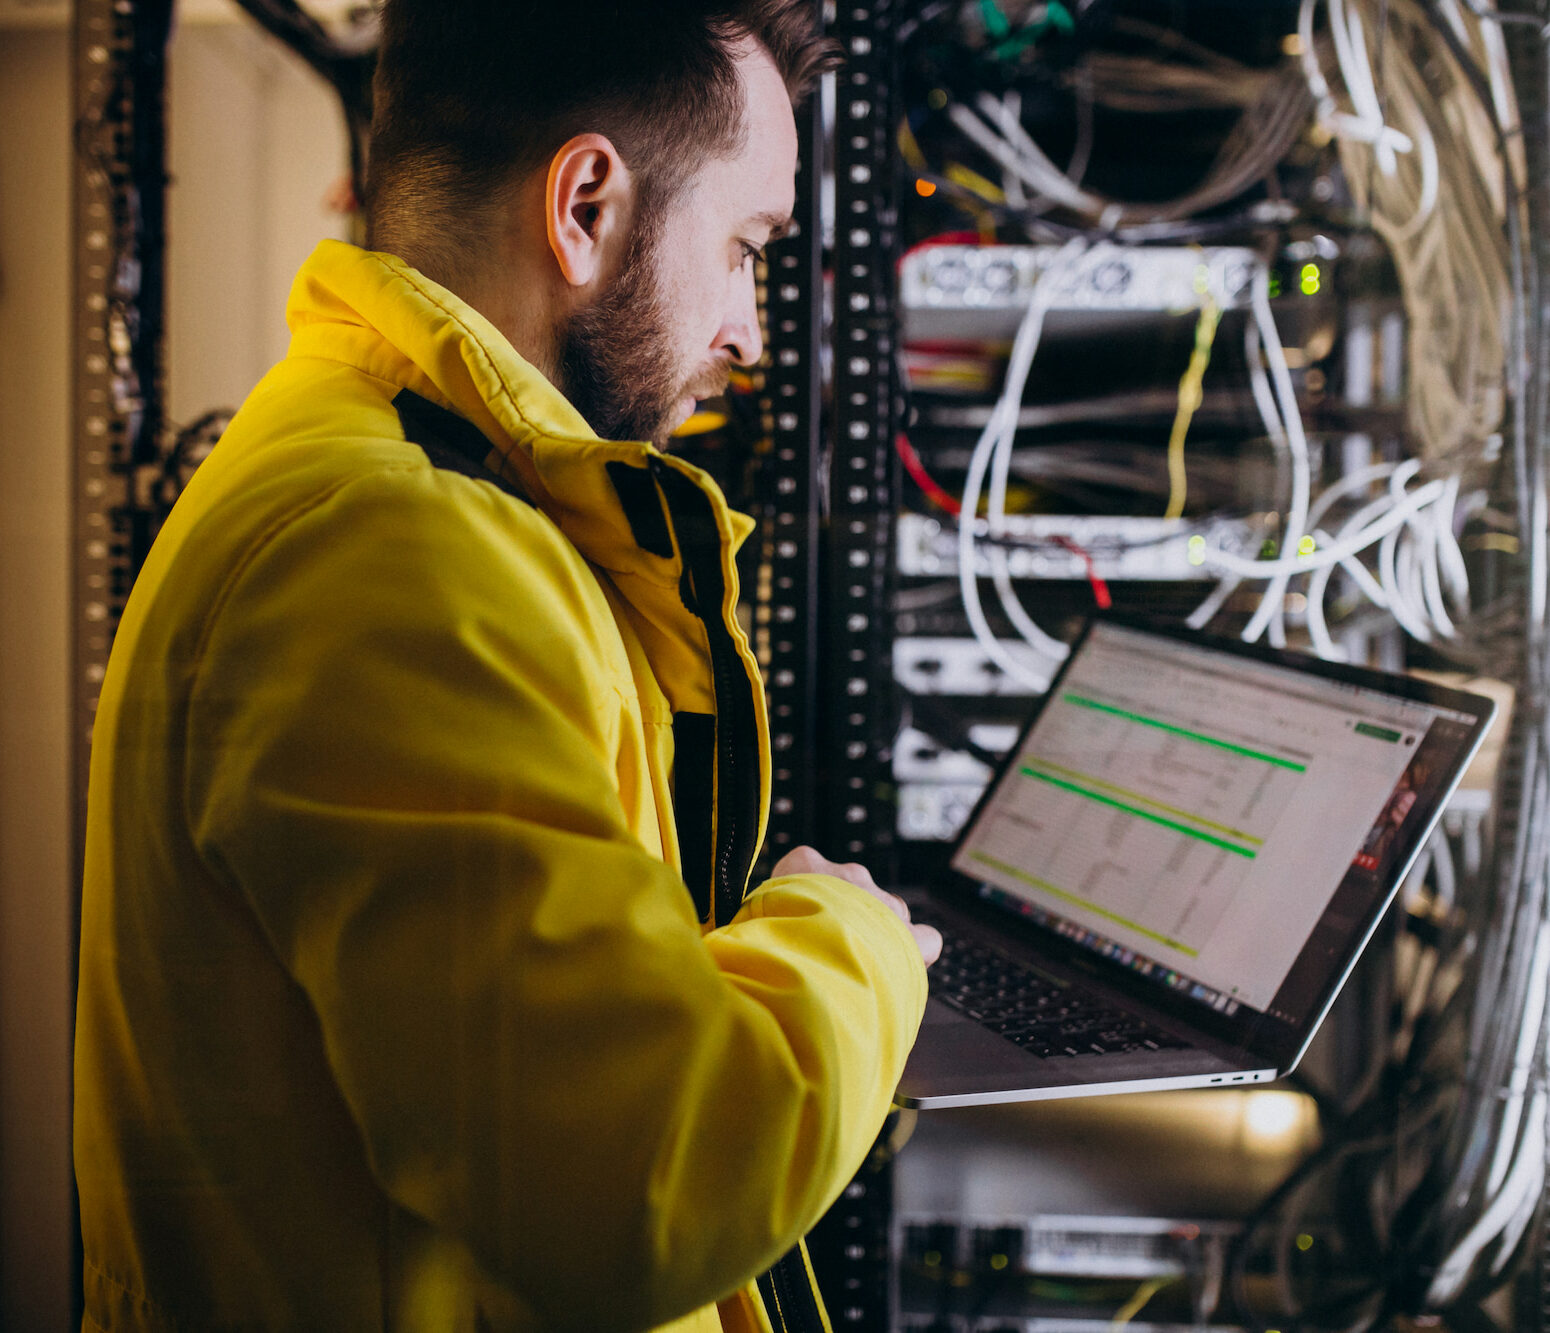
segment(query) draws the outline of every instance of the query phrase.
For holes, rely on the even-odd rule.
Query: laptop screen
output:
[[[951,866],[980,884],[980,895],[1153,982],[1228,1016],[1245,1008],[1295,1026],[1317,1018],[1483,733],[1482,718],[1423,698],[1402,695],[1202,642],[1101,621],[1084,638],[962,836]]]

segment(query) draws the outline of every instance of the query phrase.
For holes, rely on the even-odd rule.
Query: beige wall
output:
[[[71,1238],[68,1106],[72,940],[68,686],[70,467],[68,342],[70,301],[69,35],[58,23],[26,28],[0,27],[0,1327],[50,1333],[68,1326]],[[170,111],[171,143],[169,397],[173,419],[186,421],[208,407],[235,404],[284,346],[283,303],[290,276],[320,236],[343,233],[320,199],[345,162],[343,135],[331,95],[290,57],[236,17],[204,2],[175,38]]]
[[[0,1326],[41,1330],[61,1328],[70,1259],[68,1080],[71,931],[67,721],[69,456],[67,351],[69,334],[68,109],[64,96],[62,32],[0,32],[0,312]]]

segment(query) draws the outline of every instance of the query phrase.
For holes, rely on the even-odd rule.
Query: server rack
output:
[[[771,501],[764,540],[771,581],[765,622],[776,764],[770,854],[805,840],[889,874],[896,839],[889,762],[895,716],[890,656],[893,532],[900,483],[893,443],[899,424],[892,267],[898,248],[899,174],[890,134],[898,111],[895,31],[921,7],[904,0],[841,1],[830,24],[848,59],[837,77],[832,141],[825,136],[816,104],[806,121],[797,235],[775,252],[767,283],[772,362],[767,377]],[[81,808],[93,710],[113,627],[154,530],[161,441],[161,192],[165,182],[161,93],[171,4],[80,0],[75,19],[77,142],[75,335],[76,569],[73,734]],[[880,1152],[815,1235],[815,1261],[831,1282],[831,1304],[845,1328],[890,1328],[886,1237],[890,1194],[885,1152]],[[1526,280],[1532,292],[1546,264],[1545,54],[1538,13],[1528,6],[1505,13],[1535,185],[1527,202],[1537,248]],[[830,150],[834,191],[832,385],[825,431],[818,352],[823,292],[820,163]],[[1536,298],[1527,314],[1522,353],[1542,372],[1518,409],[1537,445],[1544,432],[1544,307]],[[1503,814],[1536,818],[1520,769],[1539,714],[1531,711],[1516,728]],[[1528,518],[1545,485],[1536,465],[1519,477],[1516,501]],[[1527,675],[1544,652],[1537,633],[1527,643]]]

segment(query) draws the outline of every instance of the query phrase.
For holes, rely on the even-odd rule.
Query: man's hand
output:
[[[789,874],[821,873],[837,877],[854,885],[878,899],[908,925],[927,965],[933,964],[941,954],[942,942],[939,932],[931,926],[911,923],[908,906],[900,897],[879,888],[867,868],[857,863],[833,863],[810,846],[799,846],[782,857],[773,868],[771,878]]]

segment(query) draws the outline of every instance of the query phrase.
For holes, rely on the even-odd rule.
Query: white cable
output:
[[[1331,92],[1319,66],[1314,39],[1313,24],[1316,0],[1301,0],[1298,19],[1299,51],[1304,77],[1315,100],[1321,116],[1325,114],[1326,108],[1333,109],[1333,101]]]
[[[1186,619],[1186,624],[1193,629],[1202,629],[1208,624],[1242,582],[1241,577],[1235,574],[1228,574],[1223,577],[1212,592]]]
[[[1525,1202],[1537,1199],[1545,1176],[1546,1093],[1543,1086],[1530,1083],[1542,1044],[1546,981],[1550,971],[1550,931],[1541,923],[1536,939],[1523,1026],[1506,1095],[1503,1130],[1510,1120],[1513,1131],[1495,1134],[1498,1147],[1491,1165],[1490,1178],[1501,1183],[1495,1198],[1439,1265],[1427,1293],[1427,1304],[1439,1306],[1447,1304],[1462,1286],[1479,1256],[1497,1236],[1515,1248],[1515,1230],[1521,1226]],[[1503,1145],[1513,1148],[1509,1158],[1503,1157]],[[1531,1024],[1526,1021],[1531,1012],[1537,1020]],[[1527,1094],[1527,1107],[1520,1110]]]
[[[948,108],[949,118],[957,128],[991,156],[1005,169],[1014,173],[1035,190],[1077,211],[1090,215],[1101,211],[1104,205],[1102,200],[1074,186],[1047,157],[1039,156],[1043,160],[1026,159],[1003,137],[995,132],[968,107],[953,102]]]
[[[994,437],[986,517],[987,534],[994,538],[1005,534],[1005,501],[1015,437],[1016,423],[1029,370],[1037,347],[1037,333],[1020,350],[1014,343],[1002,395],[1008,406],[1003,416],[1003,427]],[[1040,654],[1058,664],[1068,653],[1066,645],[1043,631],[1027,612],[1013,586],[1006,549],[995,543],[985,549],[999,603],[1019,634]],[[1040,275],[1038,286],[1050,284],[1043,299],[1039,323],[1052,302],[1057,278],[1074,284],[1109,248],[1103,245],[1094,246],[1080,260],[1070,278],[1066,278],[1067,252],[1073,261],[1081,251],[1072,242],[1056,258],[1055,262]]]
[[[1546,983],[1550,975],[1550,932],[1541,927],[1531,965],[1529,983],[1525,993],[1526,1002],[1497,1140],[1497,1148],[1488,1173],[1486,1189],[1488,1194],[1495,1194],[1505,1181],[1530,1080],[1544,1015]]]
[[[1444,499],[1439,502],[1434,512],[1437,532],[1437,546],[1439,563],[1447,594],[1463,614],[1468,615],[1470,607],[1467,567],[1454,528],[1454,517],[1458,510],[1461,479],[1456,476],[1449,480],[1449,489]]]
[[[1245,354],[1253,397],[1273,446],[1279,452],[1287,452],[1287,437],[1262,360],[1261,341],[1257,324],[1253,319],[1245,325]],[[1211,621],[1242,582],[1242,575],[1230,574],[1222,578],[1213,592],[1187,617],[1186,625],[1199,630]]]
[[[1414,213],[1404,224],[1394,224],[1400,242],[1414,238],[1434,212],[1440,195],[1441,175],[1436,143],[1419,108],[1413,119],[1415,137],[1387,123],[1367,49],[1367,42],[1359,5],[1347,6],[1347,0],[1328,0],[1331,36],[1341,77],[1355,114],[1341,112],[1318,64],[1313,39],[1313,19],[1316,0],[1304,0],[1299,11],[1299,30],[1304,76],[1317,103],[1319,122],[1329,133],[1347,141],[1371,146],[1378,169],[1389,179],[1397,175],[1399,154],[1416,154],[1421,178],[1420,196]]]
[[[1317,527],[1326,514],[1338,501],[1378,480],[1384,479],[1392,475],[1400,464],[1381,462],[1363,467],[1348,473],[1324,489],[1310,507],[1308,521],[1310,529]]]
[[[1421,174],[1421,193],[1414,215],[1404,224],[1395,228],[1395,237],[1401,243],[1414,239],[1421,231],[1436,209],[1441,189],[1441,172],[1435,140],[1418,108],[1416,117],[1417,143]]]
[[[1446,607],[1442,584],[1437,531],[1438,523],[1437,515],[1443,510],[1447,494],[1428,513],[1419,516],[1411,529],[1416,532],[1417,565],[1421,580],[1422,595],[1429,619],[1439,637],[1450,639],[1457,636],[1457,629]]]
[[[1289,576],[1312,571],[1328,565],[1338,564],[1374,544],[1405,523],[1419,510],[1434,502],[1442,492],[1442,482],[1434,481],[1408,493],[1402,505],[1391,507],[1386,500],[1384,514],[1361,530],[1328,546],[1316,547],[1311,554],[1257,561],[1217,548],[1207,548],[1204,561],[1207,565],[1252,579],[1266,578],[1282,574]]]
[[[1310,579],[1307,595],[1308,628],[1318,654],[1332,660],[1345,660],[1345,655],[1329,637],[1323,613],[1323,605],[1329,580],[1337,565],[1348,573],[1368,600],[1381,609],[1389,609],[1389,598],[1382,586],[1363,565],[1350,555],[1343,559],[1323,565],[1314,571]],[[1392,502],[1386,494],[1355,512],[1332,540],[1320,530],[1315,530],[1315,537],[1321,544],[1342,542],[1376,515],[1388,509]],[[1330,493],[1356,489],[1348,484],[1353,478],[1348,477],[1322,494],[1314,511],[1328,508]],[[1362,470],[1368,473],[1393,470],[1394,465],[1385,464]]]
[[[1287,446],[1286,433],[1279,414],[1262,360],[1261,342],[1256,322],[1248,321],[1245,327],[1245,349],[1252,393],[1269,438],[1276,449],[1284,451]]]
[[[1357,583],[1360,590],[1378,607],[1391,610],[1407,632],[1452,637],[1457,633],[1446,603],[1468,610],[1467,573],[1452,530],[1452,516],[1457,506],[1460,483],[1456,476],[1441,482],[1434,502],[1404,519],[1412,537],[1405,543],[1403,527],[1388,535],[1387,557],[1379,552],[1384,581],[1378,583],[1362,564],[1350,558],[1337,562]],[[1401,466],[1382,462],[1354,472],[1324,490],[1309,510],[1309,524],[1322,548],[1332,540],[1315,526],[1336,502],[1385,475],[1392,480],[1386,495],[1367,504],[1350,517],[1332,539],[1341,547],[1379,514],[1410,502],[1403,483],[1415,474],[1419,465],[1413,461]],[[1335,563],[1325,563],[1313,572],[1307,592],[1308,629],[1317,653],[1342,661],[1343,656],[1329,635],[1322,608]]]
[[[1433,511],[1415,514],[1405,526],[1386,536],[1379,552],[1381,577],[1395,604],[1392,609],[1404,628],[1422,641],[1429,641],[1433,630],[1442,637],[1452,637],[1457,633],[1443,603],[1437,562],[1436,511],[1457,496],[1456,478],[1445,481]],[[1404,482],[1397,470],[1390,478],[1389,490],[1396,506],[1405,499]]]
[[[1266,356],[1270,376],[1286,437],[1292,473],[1292,494],[1283,530],[1281,551],[1296,553],[1306,528],[1311,488],[1311,470],[1307,442],[1284,351],[1269,303],[1269,268],[1263,261],[1256,263],[1251,284],[1251,309]],[[1260,605],[1241,635],[1245,641],[1254,642],[1262,635],[1272,618],[1279,614],[1291,572],[1273,573]]]
[[[1336,565],[1324,565],[1312,573],[1306,597],[1306,611],[1307,627],[1317,655],[1331,661],[1346,661],[1346,653],[1334,643],[1329,634],[1323,608],[1327,587]],[[1381,609],[1388,609],[1387,595],[1365,567],[1353,558],[1349,557],[1337,563],[1338,567],[1347,572],[1370,601]],[[1316,530],[1314,535],[1324,540],[1329,540],[1326,534]]]
[[[1545,1158],[1543,1137],[1519,1154],[1504,1189],[1457,1244],[1438,1268],[1426,1295],[1427,1307],[1440,1308],[1449,1304],[1463,1284],[1478,1255],[1514,1218],[1524,1199],[1536,1196],[1543,1182]],[[1543,1128],[1545,1121],[1545,1094],[1541,1091],[1534,1094],[1530,1104],[1529,1123]]]
[[[1543,481],[1536,484],[1532,500],[1532,520],[1530,532],[1530,624],[1536,640],[1542,637],[1545,625],[1547,593],[1547,499]]]
[[[1024,192],[1021,177],[1003,166],[1002,179],[1002,187],[1008,205],[1015,209],[1023,209],[1027,204],[1027,197]],[[1021,127],[1022,101],[1020,93],[1013,89],[1007,91],[1002,98],[1000,104],[1005,124],[1015,124]]]
[[[1268,578],[1281,574],[1289,576],[1338,563],[1363,550],[1409,520],[1415,513],[1436,501],[1445,491],[1444,481],[1435,480],[1404,494],[1403,500],[1396,505],[1387,499],[1382,502],[1385,512],[1360,530],[1306,555],[1282,556],[1272,560],[1252,560],[1218,548],[1207,547],[1205,564],[1249,578]],[[1420,465],[1418,460],[1409,460],[1396,470],[1412,477]]]
[[[1525,1131],[1526,1144],[1525,1153],[1534,1155],[1535,1159],[1531,1165],[1539,1169],[1529,1171],[1516,1208],[1502,1228],[1497,1243],[1496,1254],[1488,1270],[1489,1277],[1499,1277],[1518,1250],[1518,1243],[1535,1213],[1542,1193],[1545,1173],[1543,1151],[1547,1130],[1546,1116],[1550,1109],[1542,1096],[1531,1107],[1529,1123]]]
[[[1379,542],[1378,555],[1379,579],[1390,600],[1389,610],[1403,630],[1421,642],[1429,642],[1432,636],[1424,621],[1414,614],[1410,588],[1403,582],[1397,558],[1398,541],[1403,523],[1387,531]]]
[[[965,612],[975,637],[990,659],[1009,675],[1042,694],[1048,681],[1006,651],[991,629],[980,602],[976,570],[976,514],[987,471],[1003,433],[1014,437],[1023,389],[1042,331],[1043,319],[1055,295],[1053,278],[1087,243],[1079,237],[1066,244],[1040,276],[1015,337],[1003,389],[973,450],[964,486],[958,532],[959,585]],[[992,547],[990,558],[993,568],[995,555]],[[1065,645],[1060,645],[1061,657],[1065,654]]]

